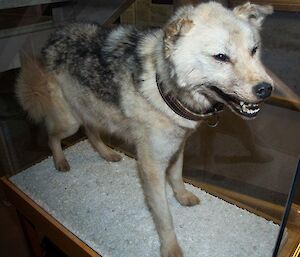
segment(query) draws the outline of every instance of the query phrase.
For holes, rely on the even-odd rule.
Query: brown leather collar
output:
[[[166,104],[177,114],[182,117],[186,119],[195,121],[199,121],[212,116],[215,115],[223,110],[224,104],[220,103],[215,104],[212,108],[204,113],[200,113],[196,111],[192,110],[186,106],[181,102],[175,96],[170,93],[166,93],[164,89],[163,84],[159,79],[159,75],[157,73],[156,75],[156,81],[159,92]]]

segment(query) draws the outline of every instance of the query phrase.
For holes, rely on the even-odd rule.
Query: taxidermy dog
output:
[[[165,184],[169,182],[179,203],[185,206],[192,206],[199,203],[199,199],[185,188],[182,177],[182,169],[184,145],[187,138],[206,117],[215,115],[225,106],[242,118],[249,119],[256,117],[264,100],[270,96],[273,88],[273,82],[266,72],[260,60],[261,43],[259,34],[264,18],[272,12],[272,7],[247,3],[230,10],[215,2],[179,8],[162,29],[139,30],[130,26],[121,26],[107,29],[94,24],[78,23],[61,28],[51,35],[39,58],[25,60],[16,87],[16,94],[21,105],[34,121],[45,123],[47,129],[55,167],[60,171],[68,171],[70,168],[61,147],[61,140],[75,133],[80,126],[84,127],[89,141],[100,156],[108,161],[121,161],[120,155],[112,149],[105,145],[101,139],[101,132],[105,131],[126,138],[136,145],[137,161],[146,201],[152,214],[160,240],[162,257],[182,257],[183,253],[178,243],[166,197]]]

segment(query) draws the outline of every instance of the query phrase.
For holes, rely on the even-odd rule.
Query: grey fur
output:
[[[119,106],[120,99],[120,87],[117,75],[119,71],[130,72],[138,84],[138,78],[142,68],[141,58],[138,52],[139,43],[143,38],[147,34],[152,31],[142,31],[130,26],[124,28],[124,32],[125,36],[114,42],[114,46],[107,40],[109,35],[114,32],[115,29],[104,28],[96,24],[79,23],[75,23],[58,30],[51,35],[46,45],[42,50],[42,55],[47,68],[51,72],[55,72],[63,69],[68,71],[72,76],[78,80],[81,85],[90,88],[101,100],[112,103]]]

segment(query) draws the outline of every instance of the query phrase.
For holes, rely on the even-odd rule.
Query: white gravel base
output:
[[[122,161],[117,163],[110,163],[100,158],[87,142],[83,141],[71,147],[64,152],[71,166],[71,172],[62,173],[55,170],[51,157],[9,179],[13,182],[42,207],[67,228],[93,249],[104,257],[159,257],[159,240],[150,214],[146,206],[137,171],[135,160],[124,156]],[[176,229],[177,235],[185,257],[271,257],[279,226],[247,211],[230,204],[190,185],[186,185],[188,189],[198,196],[201,200],[201,204],[193,207],[182,207],[173,197],[170,188],[168,188],[168,198]]]

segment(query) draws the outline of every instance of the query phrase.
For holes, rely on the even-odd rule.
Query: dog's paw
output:
[[[193,206],[199,204],[200,202],[199,198],[189,191],[187,190],[186,189],[183,193],[179,193],[175,194],[175,196],[177,200],[181,205],[186,206]]]
[[[113,152],[109,152],[111,153],[105,154],[106,155],[102,157],[106,159],[105,160],[109,161],[110,162],[118,162],[122,160],[122,156],[117,153]]]
[[[161,257],[183,257],[183,254],[181,249],[176,240],[174,242],[170,244],[164,245],[161,246]]]
[[[70,170],[70,166],[67,160],[65,159],[63,159],[54,163],[55,164],[55,168],[59,171],[64,172],[66,172]]]

